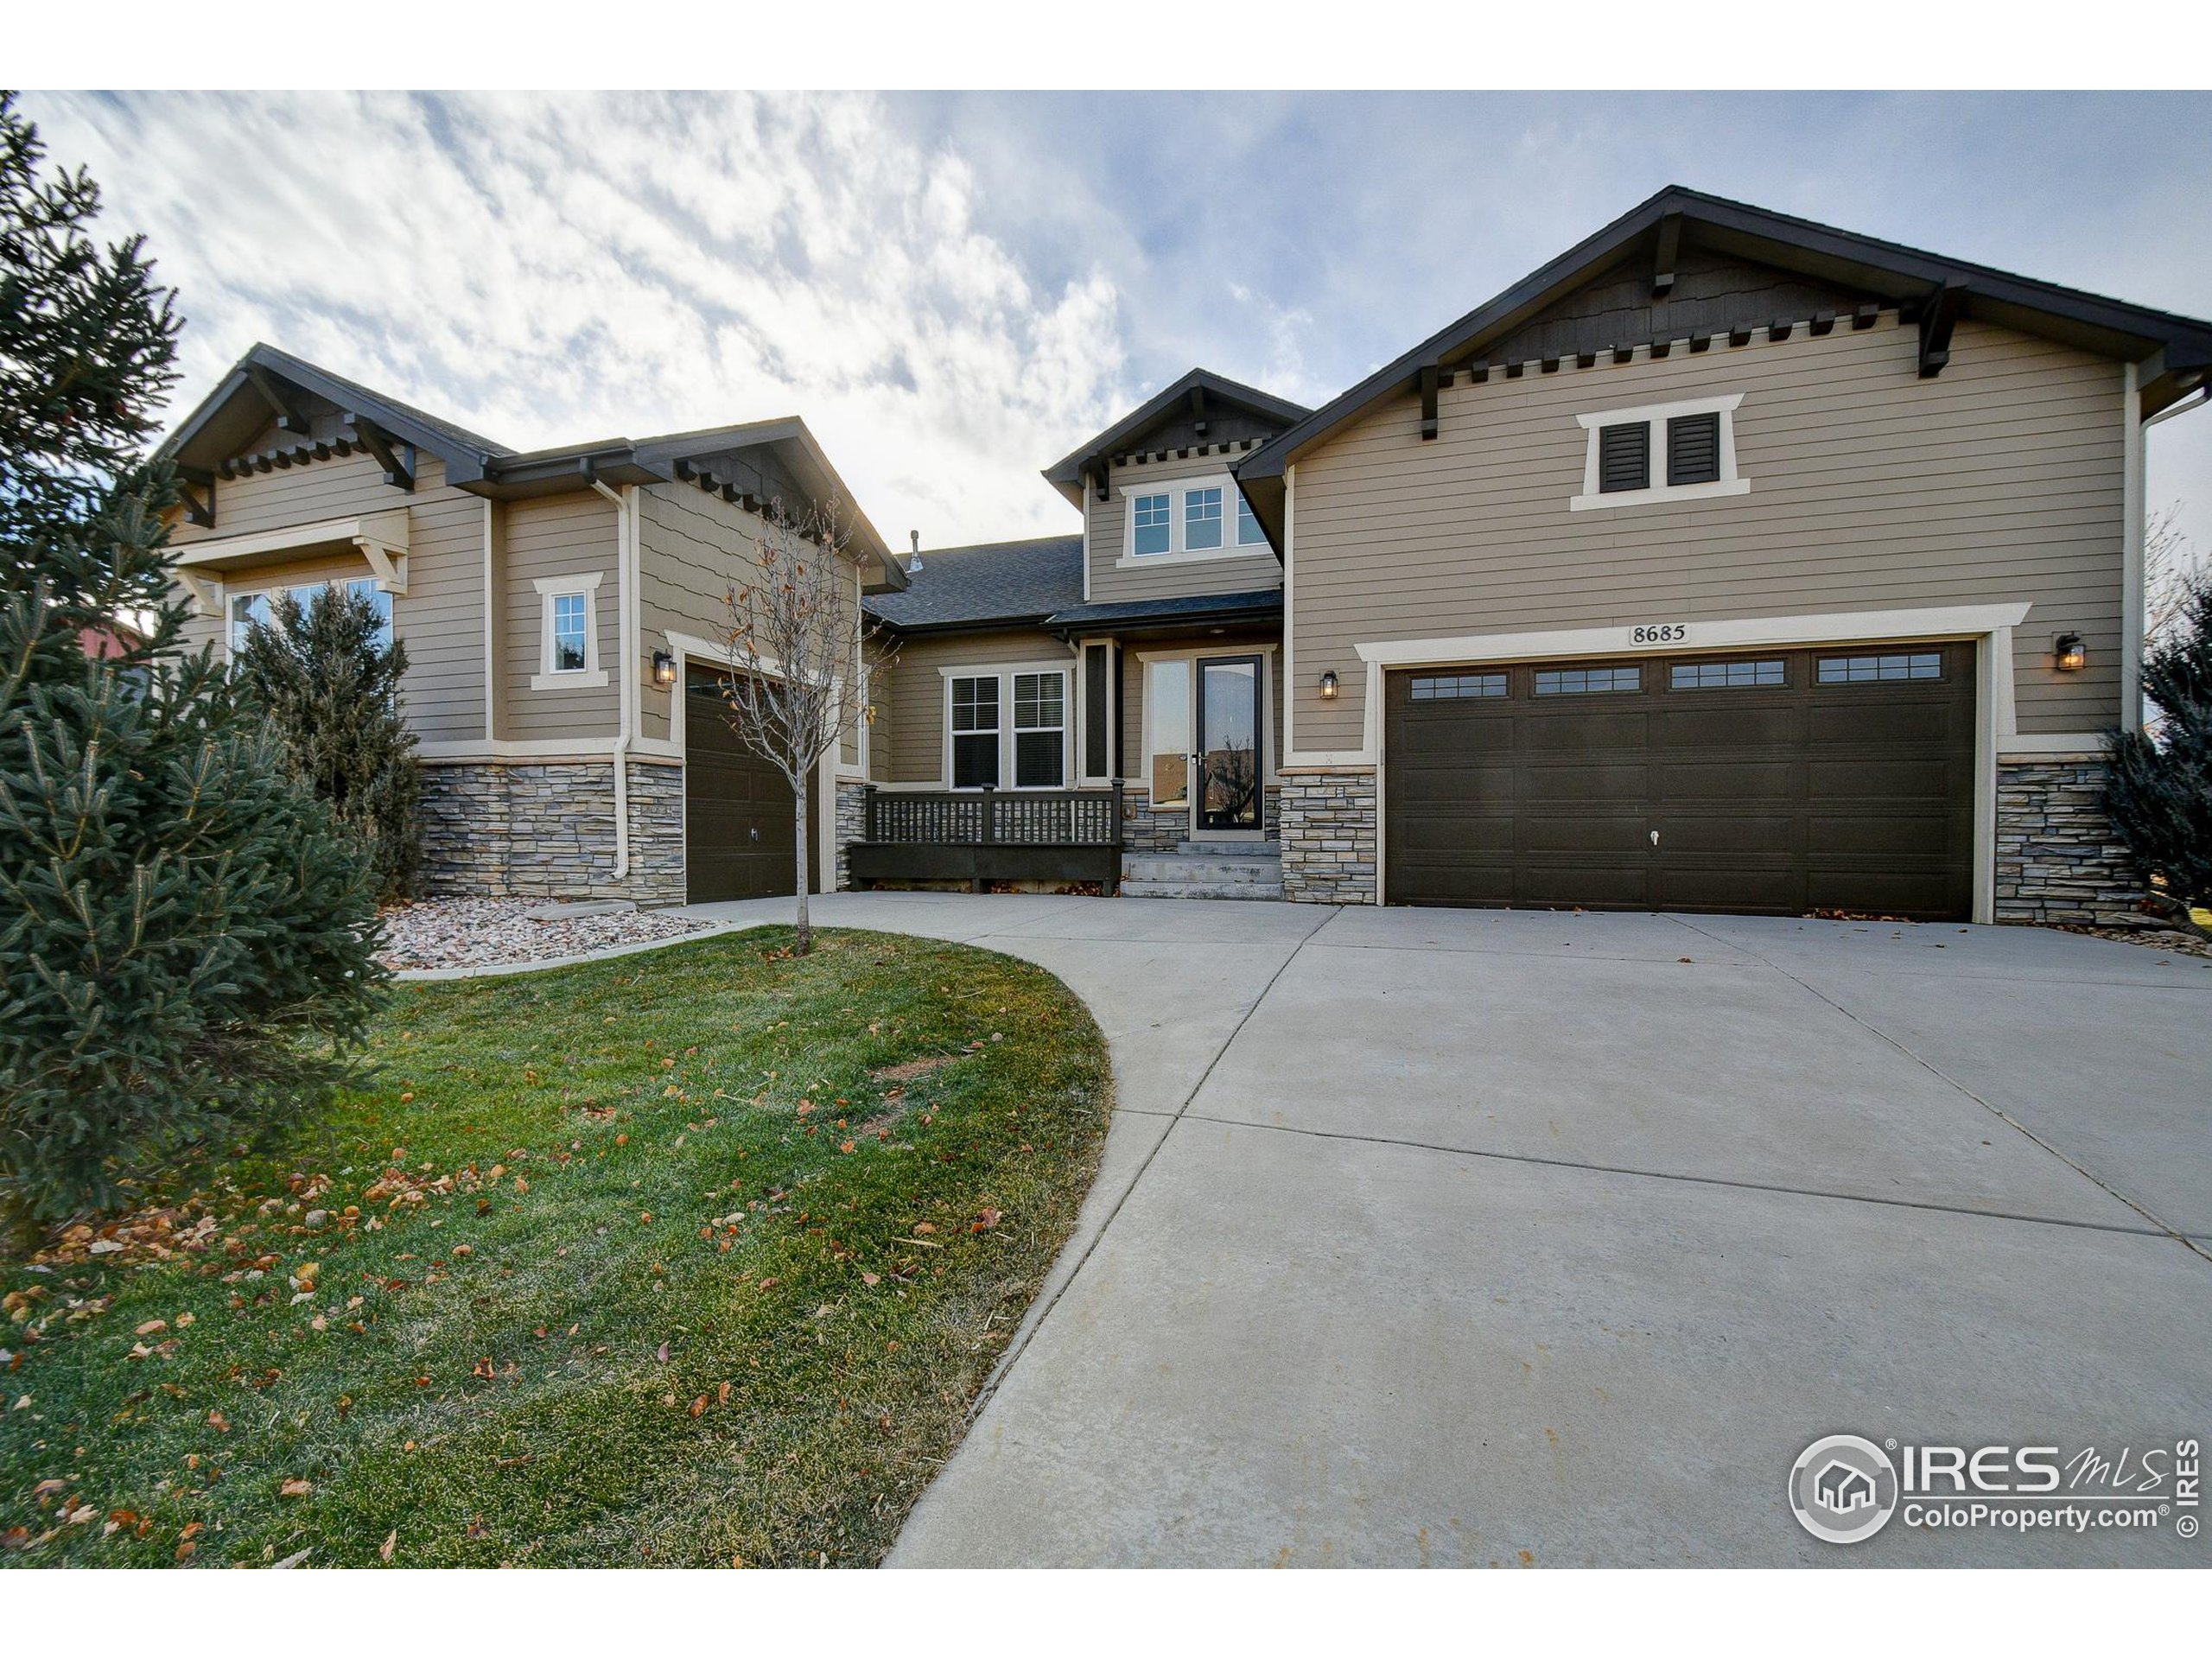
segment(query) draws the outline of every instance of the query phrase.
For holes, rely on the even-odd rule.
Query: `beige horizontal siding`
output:
[[[1117,602],[1257,591],[1281,586],[1281,568],[1270,549],[1262,546],[1247,552],[1186,560],[1163,555],[1128,569],[1116,567],[1125,550],[1129,495],[1179,480],[1217,474],[1224,478],[1224,538],[1234,539],[1236,521],[1235,486],[1225,479],[1233,463],[1248,452],[1113,465],[1109,500],[1101,503],[1091,491],[1086,500],[1086,555],[1090,573],[1089,599],[1093,602]]]
[[[988,668],[1010,664],[1065,664],[1070,674],[1069,718],[1074,721],[1077,659],[1067,645],[1042,630],[1020,629],[955,636],[922,635],[901,644],[897,660],[880,679],[877,694],[878,721],[870,733],[871,774],[880,783],[944,786],[944,698],[943,670],[956,667]]]
[[[2023,732],[2090,731],[2118,719],[2123,550],[2122,375],[2119,365],[2050,343],[1972,322],[1959,325],[1948,368],[1935,380],[1916,375],[1916,331],[1888,316],[1872,329],[1726,346],[1633,364],[1459,382],[1440,393],[1440,437],[1422,442],[1415,397],[1395,398],[1297,462],[1294,554],[1297,742],[1301,752],[1357,750],[1362,742],[1363,677],[1353,646],[1394,639],[2023,600],[2034,607],[2015,640],[2018,721]],[[1751,493],[1699,502],[1570,512],[1567,501],[1581,492],[1586,440],[1577,415],[1735,391],[1738,467]],[[2060,677],[2050,665],[2051,635],[2081,632],[2092,654],[2088,672]],[[1325,704],[1313,688],[1325,668],[1340,674],[1344,695]]]
[[[728,595],[753,578],[757,538],[766,527],[759,515],[687,483],[646,485],[639,490],[640,661],[646,662],[654,650],[669,649],[669,633],[679,632],[720,643],[728,634],[733,619]],[[639,705],[642,735],[659,739],[668,734],[671,693],[646,685]],[[858,765],[857,725],[842,744],[841,758],[848,766]],[[852,584],[855,574],[849,560],[843,560],[846,583]]]
[[[173,546],[404,507],[410,521],[407,594],[393,598],[394,633],[406,646],[410,664],[402,689],[407,711],[418,736],[428,741],[481,740],[485,728],[483,501],[445,485],[442,463],[428,454],[419,457],[416,491],[408,493],[384,482],[381,468],[369,456],[355,455],[306,463],[215,483],[216,524],[209,530],[181,522],[170,533]],[[238,571],[225,579],[226,612],[228,594],[372,574],[364,557],[350,555]],[[222,643],[227,632],[225,619],[196,617],[187,633],[188,644]]]
[[[620,660],[618,523],[614,506],[594,492],[523,499],[503,505],[505,615],[499,625],[505,645],[499,738],[509,741],[569,738],[611,741],[619,727]],[[595,596],[599,667],[609,677],[604,686],[534,691],[530,680],[542,670],[543,602],[534,585],[541,578],[591,575],[601,573]]]

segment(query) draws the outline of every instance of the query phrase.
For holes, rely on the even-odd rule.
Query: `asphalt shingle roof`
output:
[[[868,610],[897,629],[913,630],[1040,619],[1083,602],[1083,537],[1075,535],[921,551],[923,569],[912,575],[906,592],[873,595],[865,601]]]

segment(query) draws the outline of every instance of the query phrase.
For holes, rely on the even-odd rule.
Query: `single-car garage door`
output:
[[[725,672],[693,666],[685,687],[685,842],[688,898],[693,903],[791,894],[797,891],[792,793],[779,768],[745,747],[730,722],[730,707],[722,692]]]
[[[1766,652],[1759,655],[1499,665],[1394,672],[1386,678],[1384,899],[1393,903],[1796,913],[1834,910],[1930,919],[1961,919],[1971,914],[1974,850],[1974,646],[1959,644]]]

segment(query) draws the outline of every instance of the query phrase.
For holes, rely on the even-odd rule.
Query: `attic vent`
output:
[[[1671,417],[1668,423],[1668,484],[1676,486],[1716,481],[1720,476],[1719,446],[1719,415],[1715,411]]]
[[[1602,493],[1645,490],[1650,486],[1650,425],[1646,422],[1605,426],[1599,434],[1599,489]]]

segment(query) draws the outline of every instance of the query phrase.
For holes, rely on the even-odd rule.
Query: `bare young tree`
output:
[[[796,952],[810,952],[808,779],[868,711],[869,683],[893,657],[878,625],[861,610],[854,563],[847,555],[851,533],[840,523],[838,502],[833,501],[794,518],[778,502],[769,503],[744,559],[742,579],[727,594],[729,621],[723,636],[734,670],[723,686],[728,718],[744,747],[779,768],[792,789],[796,838]]]
[[[2145,631],[2146,646],[2160,645],[2183,621],[2191,580],[2198,574],[2202,560],[2180,526],[2183,503],[2176,500],[2149,518],[2144,532]]]

